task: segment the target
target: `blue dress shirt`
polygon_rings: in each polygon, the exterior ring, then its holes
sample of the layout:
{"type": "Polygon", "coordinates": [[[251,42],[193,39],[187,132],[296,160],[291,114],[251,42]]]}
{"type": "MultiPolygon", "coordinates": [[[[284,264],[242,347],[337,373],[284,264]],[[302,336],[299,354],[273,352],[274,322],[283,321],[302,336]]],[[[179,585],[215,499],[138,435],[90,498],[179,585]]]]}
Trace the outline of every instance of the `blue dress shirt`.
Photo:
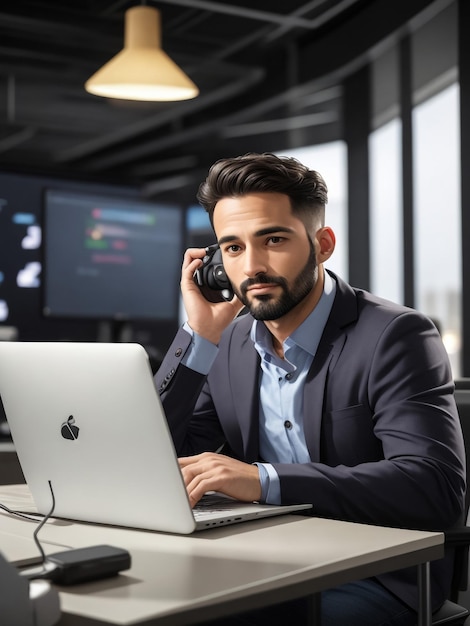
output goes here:
{"type": "MultiPolygon", "coordinates": [[[[259,426],[260,455],[264,462],[258,464],[262,489],[262,501],[273,504],[280,504],[280,491],[279,478],[271,463],[305,463],[310,461],[304,433],[303,418],[303,386],[314,357],[333,304],[336,288],[336,282],[325,272],[324,288],[321,298],[313,311],[295,331],[283,342],[284,360],[277,356],[273,348],[271,335],[263,322],[254,320],[251,332],[251,338],[260,357],[262,370],[260,382],[259,426]]],[[[217,355],[218,347],[195,333],[186,322],[184,329],[192,335],[191,345],[182,361],[185,366],[207,375],[217,355]]]]}
{"type": "Polygon", "coordinates": [[[267,463],[256,463],[259,467],[263,502],[278,504],[281,500],[279,478],[271,463],[308,463],[310,458],[305,439],[303,419],[303,387],[331,310],[334,301],[336,282],[325,272],[324,288],[323,293],[316,307],[304,321],[283,343],[284,360],[277,356],[273,349],[271,335],[264,324],[255,320],[252,327],[251,337],[260,356],[262,372],[260,383],[259,428],[260,456],[267,463]]]}

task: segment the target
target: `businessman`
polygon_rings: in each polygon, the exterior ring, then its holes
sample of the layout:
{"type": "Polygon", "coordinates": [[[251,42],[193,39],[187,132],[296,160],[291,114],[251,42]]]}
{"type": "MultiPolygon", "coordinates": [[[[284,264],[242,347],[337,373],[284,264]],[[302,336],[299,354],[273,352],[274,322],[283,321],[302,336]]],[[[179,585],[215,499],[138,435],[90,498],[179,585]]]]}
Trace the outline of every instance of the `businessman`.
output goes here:
{"type": "MultiPolygon", "coordinates": [[[[363,523],[440,531],[462,521],[465,489],[464,446],[454,399],[452,373],[440,336],[432,322],[417,311],[380,299],[361,289],[353,288],[324,267],[335,249],[335,234],[325,223],[327,188],[321,175],[291,158],[280,158],[271,154],[249,154],[216,162],[199,188],[198,200],[208,212],[235,295],[231,302],[213,303],[206,300],[192,278],[205,253],[204,249],[188,249],[184,256],[180,283],[187,316],[154,379],[164,404],[191,503],[195,504],[207,490],[217,490],[242,500],[272,503],[312,503],[314,515],[363,523]]],[[[339,587],[322,594],[322,626],[407,626],[416,623],[417,591],[415,567],[339,587]]],[[[303,606],[300,600],[232,618],[238,624],[269,625],[301,623],[303,606]]],[[[453,554],[431,565],[433,610],[442,604],[449,588],[453,554]]]]}

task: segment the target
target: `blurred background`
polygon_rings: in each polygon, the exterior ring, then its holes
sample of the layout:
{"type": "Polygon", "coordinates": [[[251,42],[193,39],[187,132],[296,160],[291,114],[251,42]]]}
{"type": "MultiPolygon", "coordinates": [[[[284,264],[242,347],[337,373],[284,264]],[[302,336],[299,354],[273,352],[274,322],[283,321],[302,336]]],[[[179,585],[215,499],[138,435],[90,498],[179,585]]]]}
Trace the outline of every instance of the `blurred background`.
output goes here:
{"type": "Polygon", "coordinates": [[[220,2],[205,0],[173,0],[139,3],[105,0],[75,2],[9,0],[0,8],[0,339],[41,340],[139,341],[146,347],[156,367],[184,316],[179,302],[179,273],[184,247],[212,243],[213,236],[204,212],[196,203],[197,188],[212,163],[219,158],[251,152],[269,151],[296,157],[323,175],[330,189],[327,220],[337,233],[337,248],[329,266],[354,285],[418,309],[432,317],[441,332],[456,377],[470,376],[470,337],[467,323],[470,309],[469,203],[470,99],[469,3],[464,0],[271,0],[220,2]],[[158,44],[197,90],[184,100],[149,100],[91,94],[84,84],[125,47],[139,48],[141,40],[154,35],[141,23],[130,21],[131,10],[143,6],[155,10],[159,21],[158,44]]]}

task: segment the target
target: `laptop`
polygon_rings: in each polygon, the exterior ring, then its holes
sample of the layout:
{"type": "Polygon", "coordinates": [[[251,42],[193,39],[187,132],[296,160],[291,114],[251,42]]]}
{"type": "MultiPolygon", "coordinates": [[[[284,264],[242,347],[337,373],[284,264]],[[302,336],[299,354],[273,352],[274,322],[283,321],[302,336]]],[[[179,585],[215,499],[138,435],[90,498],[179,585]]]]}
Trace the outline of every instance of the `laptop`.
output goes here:
{"type": "Polygon", "coordinates": [[[0,394],[21,468],[39,514],[48,514],[52,505],[51,488],[55,499],[54,517],[181,534],[254,519],[309,509],[311,504],[280,506],[244,503],[229,499],[230,509],[223,505],[196,512],[191,508],[160,398],[154,384],[148,354],[139,343],[40,342],[0,342],[0,394]]]}

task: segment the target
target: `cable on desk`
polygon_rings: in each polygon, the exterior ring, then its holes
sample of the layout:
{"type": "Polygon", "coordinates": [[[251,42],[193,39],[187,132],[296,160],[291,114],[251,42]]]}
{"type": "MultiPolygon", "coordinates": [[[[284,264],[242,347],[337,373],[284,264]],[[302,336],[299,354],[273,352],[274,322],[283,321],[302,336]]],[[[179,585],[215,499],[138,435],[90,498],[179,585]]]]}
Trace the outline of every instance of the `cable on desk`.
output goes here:
{"type": "Polygon", "coordinates": [[[52,499],[52,505],[50,510],[35,529],[33,536],[35,543],[41,555],[41,562],[36,566],[18,571],[21,576],[29,580],[46,579],[59,584],[66,585],[80,583],[116,575],[120,572],[131,567],[131,556],[127,550],[107,545],[101,545],[75,549],[70,549],[47,556],[38,538],[39,532],[52,515],[55,509],[55,496],[50,479],[48,482],[52,499]]]}
{"type": "MultiPolygon", "coordinates": [[[[37,517],[33,517],[24,513],[17,511],[11,509],[5,505],[0,503],[0,510],[2,510],[8,513],[9,514],[37,523],[39,521],[37,517]]],[[[41,514],[35,514],[42,518],[44,516],[41,514]]]]}
{"type": "Polygon", "coordinates": [[[50,480],[48,482],[52,497],[52,506],[50,512],[45,515],[37,513],[27,514],[19,511],[13,510],[0,502],[0,509],[10,514],[29,521],[38,522],[38,517],[43,519],[35,534],[37,535],[37,533],[43,525],[51,516],[54,510],[55,506],[55,498],[50,480]],[[37,517],[33,517],[34,514],[37,517]]]}
{"type": "Polygon", "coordinates": [[[42,560],[43,565],[47,557],[46,556],[44,550],[41,544],[38,539],[38,534],[41,529],[47,521],[52,515],[54,511],[55,507],[55,498],[54,493],[50,479],[48,482],[51,493],[52,501],[52,505],[50,510],[44,517],[33,533],[33,537],[36,544],[41,554],[42,560]]]}
{"type": "MultiPolygon", "coordinates": [[[[38,538],[38,533],[54,512],[55,506],[55,497],[51,482],[49,479],[48,483],[52,499],[52,503],[50,511],[45,515],[36,528],[33,534],[33,538],[41,556],[41,562],[38,567],[42,567],[42,571],[38,573],[38,578],[43,577],[47,574],[46,561],[46,556],[43,548],[38,538]]],[[[11,510],[6,506],[0,503],[0,509],[4,510],[10,514],[30,521],[39,522],[36,518],[24,514],[18,511],[11,510]]]]}

